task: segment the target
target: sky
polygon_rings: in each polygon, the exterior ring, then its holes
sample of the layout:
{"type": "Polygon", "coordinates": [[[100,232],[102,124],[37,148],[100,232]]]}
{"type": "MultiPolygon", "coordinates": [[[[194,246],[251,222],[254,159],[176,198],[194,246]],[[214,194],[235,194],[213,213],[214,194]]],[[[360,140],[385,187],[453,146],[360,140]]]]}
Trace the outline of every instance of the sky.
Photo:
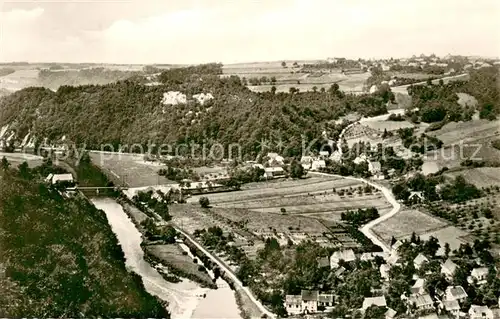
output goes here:
{"type": "Polygon", "coordinates": [[[194,63],[221,62],[225,63],[313,59],[325,59],[329,57],[369,58],[402,57],[433,53],[440,56],[448,54],[475,55],[495,57],[500,56],[500,0],[494,0],[29,0],[0,0],[0,61],[124,63],[144,64],[163,63],[194,63]]]}

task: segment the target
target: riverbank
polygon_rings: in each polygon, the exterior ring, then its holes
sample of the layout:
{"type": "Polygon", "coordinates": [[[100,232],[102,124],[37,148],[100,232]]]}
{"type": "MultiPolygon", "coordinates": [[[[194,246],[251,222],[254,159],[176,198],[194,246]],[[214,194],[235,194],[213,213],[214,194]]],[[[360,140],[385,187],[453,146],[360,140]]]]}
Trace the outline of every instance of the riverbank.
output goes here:
{"type": "Polygon", "coordinates": [[[178,283],[171,283],[165,280],[158,271],[146,261],[144,252],[141,246],[142,236],[135,226],[132,219],[127,215],[122,206],[112,199],[108,198],[93,198],[92,203],[98,208],[104,211],[113,231],[116,235],[124,253],[127,267],[132,271],[137,273],[142,279],[145,287],[148,292],[169,303],[168,308],[173,319],[206,318],[240,318],[235,296],[227,284],[220,280],[217,283],[219,288],[215,290],[200,287],[200,285],[190,280],[184,279],[178,283]]]}

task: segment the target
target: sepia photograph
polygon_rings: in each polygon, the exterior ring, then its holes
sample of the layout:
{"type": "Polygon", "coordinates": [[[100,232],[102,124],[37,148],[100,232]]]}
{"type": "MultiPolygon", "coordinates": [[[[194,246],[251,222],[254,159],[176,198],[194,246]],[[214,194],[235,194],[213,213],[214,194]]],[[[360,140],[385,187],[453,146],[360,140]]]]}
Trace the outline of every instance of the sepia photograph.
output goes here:
{"type": "Polygon", "coordinates": [[[500,319],[500,0],[0,0],[0,318],[343,319],[500,319]]]}

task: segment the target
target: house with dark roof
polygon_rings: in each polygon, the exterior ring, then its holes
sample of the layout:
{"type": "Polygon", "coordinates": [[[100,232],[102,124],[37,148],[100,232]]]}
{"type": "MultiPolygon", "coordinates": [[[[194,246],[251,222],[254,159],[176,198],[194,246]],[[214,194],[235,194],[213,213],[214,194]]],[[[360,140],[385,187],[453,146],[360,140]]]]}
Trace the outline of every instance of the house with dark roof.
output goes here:
{"type": "Polygon", "coordinates": [[[317,312],[318,300],[318,298],[319,294],[317,290],[302,290],[301,292],[302,306],[302,313],[313,313],[317,312]]]}

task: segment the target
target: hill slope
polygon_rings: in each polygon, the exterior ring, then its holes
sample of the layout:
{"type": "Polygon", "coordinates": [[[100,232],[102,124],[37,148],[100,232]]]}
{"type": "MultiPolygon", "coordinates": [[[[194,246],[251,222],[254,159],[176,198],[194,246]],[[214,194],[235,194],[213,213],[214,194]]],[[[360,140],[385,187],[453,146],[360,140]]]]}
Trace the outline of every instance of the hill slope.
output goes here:
{"type": "Polygon", "coordinates": [[[141,280],[137,275],[128,273],[125,267],[123,254],[103,212],[81,199],[63,199],[58,192],[50,190],[31,177],[20,177],[20,173],[14,170],[0,171],[0,288],[0,317],[78,317],[85,316],[128,317],[165,317],[169,315],[158,300],[145,292],[141,280]]]}
{"type": "Polygon", "coordinates": [[[307,141],[321,137],[321,133],[338,117],[352,111],[367,115],[386,113],[385,103],[391,96],[385,92],[371,96],[356,96],[346,95],[334,87],[327,92],[283,93],[254,93],[245,88],[238,77],[220,78],[221,66],[200,66],[165,71],[159,78],[163,85],[147,86],[133,79],[100,86],[60,87],[56,93],[42,88],[27,88],[0,100],[0,127],[8,123],[20,139],[30,131],[38,137],[47,137],[51,140],[56,140],[64,135],[78,144],[86,143],[87,147],[100,149],[101,144],[110,143],[114,145],[138,143],[145,145],[149,141],[157,144],[168,143],[206,143],[210,145],[217,142],[227,146],[232,143],[241,143],[244,153],[260,153],[259,140],[279,135],[286,145],[285,153],[293,154],[301,150],[301,135],[305,135],[307,141]],[[186,102],[174,105],[162,104],[164,93],[177,92],[186,96],[186,102]],[[200,103],[192,96],[201,93],[212,94],[213,99],[200,103]]]}

